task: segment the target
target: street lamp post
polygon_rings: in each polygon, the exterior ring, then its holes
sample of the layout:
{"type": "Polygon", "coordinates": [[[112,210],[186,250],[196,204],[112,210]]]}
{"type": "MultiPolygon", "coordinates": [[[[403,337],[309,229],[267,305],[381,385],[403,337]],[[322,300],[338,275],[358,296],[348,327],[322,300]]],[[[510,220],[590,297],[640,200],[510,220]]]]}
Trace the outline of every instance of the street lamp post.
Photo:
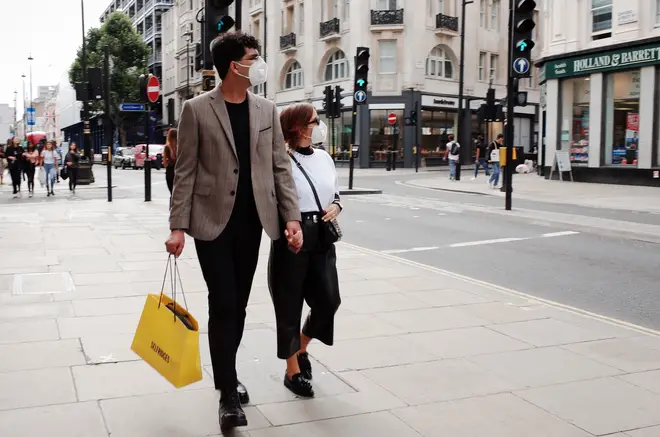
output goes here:
{"type": "Polygon", "coordinates": [[[463,133],[465,120],[463,107],[464,99],[464,73],[465,51],[466,14],[466,5],[474,2],[471,0],[462,0],[461,19],[460,61],[459,66],[459,86],[458,109],[458,116],[457,131],[459,143],[461,146],[459,158],[456,173],[456,180],[460,180],[461,159],[465,154],[464,150],[470,150],[472,149],[467,147],[469,140],[463,139],[463,133]]]}
{"type": "MultiPolygon", "coordinates": [[[[32,62],[34,59],[30,54],[28,58],[28,61],[30,61],[29,66],[29,72],[30,78],[29,82],[30,92],[30,112],[34,111],[33,110],[33,94],[32,73],[32,62]]],[[[33,130],[33,125],[36,120],[36,112],[32,115],[35,119],[32,125],[30,125],[30,132],[34,131],[33,130]]]]}
{"type": "Polygon", "coordinates": [[[24,139],[27,140],[27,110],[26,99],[25,82],[26,76],[27,75],[23,74],[21,75],[22,79],[22,95],[23,111],[24,139]]]}

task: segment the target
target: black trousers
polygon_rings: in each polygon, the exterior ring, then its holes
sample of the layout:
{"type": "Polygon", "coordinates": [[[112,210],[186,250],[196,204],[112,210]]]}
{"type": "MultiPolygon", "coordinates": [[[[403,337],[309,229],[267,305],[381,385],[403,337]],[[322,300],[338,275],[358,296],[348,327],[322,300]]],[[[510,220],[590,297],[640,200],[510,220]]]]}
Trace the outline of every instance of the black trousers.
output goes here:
{"type": "Polygon", "coordinates": [[[20,190],[21,184],[21,170],[20,166],[16,165],[15,166],[14,168],[10,168],[9,172],[12,180],[13,194],[17,194],[20,190]]]}
{"type": "Polygon", "coordinates": [[[208,326],[210,351],[214,378],[215,388],[221,391],[223,396],[237,389],[236,356],[243,335],[247,306],[258,260],[260,243],[262,236],[262,227],[257,216],[243,215],[232,216],[228,225],[218,238],[212,241],[195,240],[197,254],[208,290],[209,318],[208,326]]]}
{"type": "Polygon", "coordinates": [[[26,166],[25,170],[25,174],[27,177],[27,181],[29,193],[34,191],[34,178],[36,170],[36,166],[33,164],[29,164],[29,162],[26,166]]]}
{"type": "Polygon", "coordinates": [[[307,302],[310,310],[301,332],[307,337],[317,339],[330,347],[334,341],[334,316],[341,303],[336,262],[336,251],[334,245],[323,247],[319,246],[304,248],[297,255],[289,250],[287,240],[283,237],[271,243],[268,271],[269,288],[275,308],[277,329],[277,356],[281,359],[288,359],[300,350],[300,338],[303,301],[307,302]]]}
{"type": "Polygon", "coordinates": [[[78,168],[76,167],[68,167],[67,170],[68,175],[69,179],[69,186],[70,190],[74,190],[75,189],[77,185],[78,173],[78,168]]]}

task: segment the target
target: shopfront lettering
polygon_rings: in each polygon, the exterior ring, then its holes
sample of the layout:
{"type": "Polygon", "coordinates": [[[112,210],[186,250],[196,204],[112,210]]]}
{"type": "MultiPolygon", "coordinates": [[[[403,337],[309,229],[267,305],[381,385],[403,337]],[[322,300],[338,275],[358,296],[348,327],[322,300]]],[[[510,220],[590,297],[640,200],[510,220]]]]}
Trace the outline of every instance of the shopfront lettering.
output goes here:
{"type": "Polygon", "coordinates": [[[550,61],[545,65],[547,79],[552,79],[610,71],[647,66],[660,63],[660,43],[648,45],[633,49],[626,49],[613,51],[609,51],[593,55],[569,58],[560,60],[550,61]]]}
{"type": "Polygon", "coordinates": [[[434,103],[440,105],[451,106],[455,106],[456,104],[456,102],[451,100],[441,99],[434,99],[434,103]]]}

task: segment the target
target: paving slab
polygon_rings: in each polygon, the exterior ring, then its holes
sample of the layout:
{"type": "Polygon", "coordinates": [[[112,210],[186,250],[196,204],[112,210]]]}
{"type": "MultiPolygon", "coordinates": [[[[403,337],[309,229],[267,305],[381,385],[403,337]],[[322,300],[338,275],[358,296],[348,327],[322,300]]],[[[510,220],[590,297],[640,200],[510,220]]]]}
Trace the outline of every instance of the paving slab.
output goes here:
{"type": "Polygon", "coordinates": [[[59,339],[59,335],[57,325],[55,319],[23,319],[4,322],[0,323],[0,344],[13,343],[26,343],[36,341],[42,341],[55,340],[59,339]]]}
{"type": "Polygon", "coordinates": [[[77,402],[77,398],[70,368],[51,368],[46,369],[6,372],[0,373],[0,410],[6,410],[29,407],[77,402]]]}
{"type": "Polygon", "coordinates": [[[8,344],[0,345],[0,372],[18,370],[41,369],[47,368],[66,367],[74,365],[84,364],[85,360],[81,348],[80,342],[76,339],[8,344]]]}
{"type": "Polygon", "coordinates": [[[0,435],[10,437],[60,436],[65,437],[108,437],[108,435],[100,409],[96,402],[81,402],[68,404],[31,408],[18,409],[7,411],[0,411],[0,435]]]}
{"type": "Polygon", "coordinates": [[[566,349],[627,372],[638,372],[650,370],[660,369],[660,350],[654,349],[642,343],[648,337],[640,337],[638,338],[612,339],[588,342],[562,346],[566,349]]]}

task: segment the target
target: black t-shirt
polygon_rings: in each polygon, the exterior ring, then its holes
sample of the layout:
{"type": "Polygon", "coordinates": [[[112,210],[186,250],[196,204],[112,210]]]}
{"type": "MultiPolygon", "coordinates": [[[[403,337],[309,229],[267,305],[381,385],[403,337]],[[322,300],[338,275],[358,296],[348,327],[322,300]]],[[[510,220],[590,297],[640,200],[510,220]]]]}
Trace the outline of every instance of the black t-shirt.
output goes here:
{"type": "Polygon", "coordinates": [[[235,193],[236,199],[232,215],[237,215],[243,218],[258,218],[256,210],[251,173],[249,110],[248,100],[247,98],[241,103],[237,104],[225,102],[230,120],[239,163],[239,172],[237,193],[235,193]]]}
{"type": "Polygon", "coordinates": [[[479,153],[479,155],[478,153],[479,159],[488,159],[487,155],[486,154],[487,148],[484,142],[483,141],[479,141],[477,144],[477,149],[479,153]]]}
{"type": "Polygon", "coordinates": [[[8,146],[5,151],[5,153],[8,163],[8,169],[14,169],[19,168],[22,164],[22,160],[23,148],[20,146],[8,146]],[[9,160],[10,156],[16,158],[15,160],[9,160]]]}

